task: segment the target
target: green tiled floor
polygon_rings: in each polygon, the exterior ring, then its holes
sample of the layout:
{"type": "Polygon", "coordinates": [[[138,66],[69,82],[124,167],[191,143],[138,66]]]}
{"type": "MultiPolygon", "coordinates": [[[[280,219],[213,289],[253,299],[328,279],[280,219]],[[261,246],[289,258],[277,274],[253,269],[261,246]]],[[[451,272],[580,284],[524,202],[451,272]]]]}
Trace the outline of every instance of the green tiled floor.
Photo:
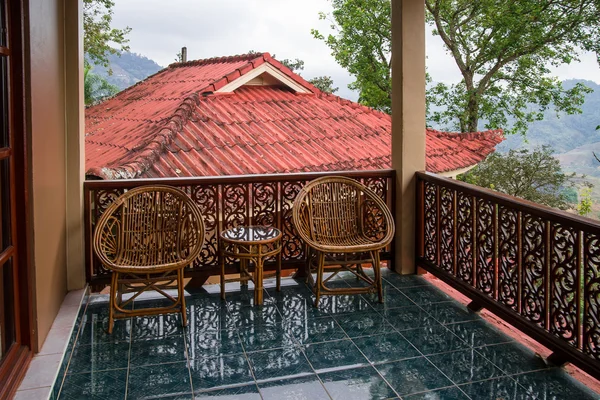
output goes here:
{"type": "MultiPolygon", "coordinates": [[[[303,282],[285,278],[280,293],[267,283],[264,306],[253,307],[253,291],[241,291],[238,285],[228,285],[227,301],[220,301],[217,287],[208,287],[187,297],[189,327],[183,329],[179,315],[140,317],[117,321],[113,335],[107,335],[107,297],[92,296],[77,326],[53,392],[53,399],[238,399],[242,400],[267,399],[461,399],[507,400],[526,399],[593,399],[599,397],[557,368],[548,368],[541,359],[489,325],[479,317],[418,276],[402,276],[384,271],[385,304],[379,304],[374,296],[346,296],[324,297],[318,309],[312,306],[312,294],[303,282]]],[[[356,280],[340,275],[335,284],[340,286],[357,284],[356,280]]],[[[157,300],[135,301],[134,308],[156,304],[157,300]]]]}

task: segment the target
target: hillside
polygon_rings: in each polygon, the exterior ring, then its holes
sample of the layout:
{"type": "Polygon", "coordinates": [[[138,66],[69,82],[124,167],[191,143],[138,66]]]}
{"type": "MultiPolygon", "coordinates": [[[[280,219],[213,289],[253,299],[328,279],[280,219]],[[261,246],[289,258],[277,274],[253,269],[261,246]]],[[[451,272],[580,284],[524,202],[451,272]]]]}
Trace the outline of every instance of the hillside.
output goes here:
{"type": "MultiPolygon", "coordinates": [[[[568,80],[563,82],[565,88],[570,88],[580,81],[595,91],[587,95],[581,114],[557,116],[553,110],[548,110],[543,121],[538,121],[531,124],[526,137],[512,135],[507,137],[506,141],[497,147],[498,151],[505,152],[511,149],[524,147],[533,148],[542,145],[549,145],[559,154],[566,153],[580,147],[584,147],[595,143],[600,147],[600,131],[595,131],[596,126],[600,125],[600,85],[592,81],[580,80],[568,80]]],[[[589,156],[594,160],[591,150],[587,149],[589,156]]]]}
{"type": "Polygon", "coordinates": [[[163,68],[155,62],[141,55],[134,53],[125,52],[120,55],[110,55],[109,59],[113,73],[109,76],[107,69],[101,66],[93,66],[92,72],[105,78],[110,83],[122,90],[136,83],[157,72],[163,68]]]}

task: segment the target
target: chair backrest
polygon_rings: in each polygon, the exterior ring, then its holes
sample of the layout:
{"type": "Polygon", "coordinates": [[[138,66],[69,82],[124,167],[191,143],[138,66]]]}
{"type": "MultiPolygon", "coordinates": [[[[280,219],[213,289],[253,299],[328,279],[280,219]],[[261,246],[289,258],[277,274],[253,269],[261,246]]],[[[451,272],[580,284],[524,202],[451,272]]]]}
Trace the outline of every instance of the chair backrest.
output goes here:
{"type": "Polygon", "coordinates": [[[371,190],[359,182],[349,178],[337,176],[330,176],[316,179],[307,184],[298,195],[294,203],[293,212],[294,223],[301,237],[306,241],[311,241],[333,245],[347,243],[347,238],[364,232],[369,220],[365,218],[365,211],[371,211],[378,210],[383,213],[383,223],[388,232],[391,228],[391,234],[386,231],[383,235],[386,241],[393,235],[394,226],[391,214],[383,201],[371,190]]]}
{"type": "Polygon", "coordinates": [[[175,268],[188,264],[198,256],[204,240],[205,229],[201,214],[195,203],[182,191],[173,187],[156,185],[139,187],[128,191],[117,199],[103,214],[97,224],[94,236],[94,251],[107,268],[118,268],[123,269],[129,267],[175,268]]]}

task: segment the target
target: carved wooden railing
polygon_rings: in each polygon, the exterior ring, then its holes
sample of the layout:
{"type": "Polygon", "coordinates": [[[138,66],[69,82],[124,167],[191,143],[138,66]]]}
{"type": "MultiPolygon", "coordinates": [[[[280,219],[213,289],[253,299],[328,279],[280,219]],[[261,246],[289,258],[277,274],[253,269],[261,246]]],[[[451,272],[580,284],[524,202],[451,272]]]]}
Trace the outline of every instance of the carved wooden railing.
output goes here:
{"type": "MultiPolygon", "coordinates": [[[[393,170],[334,172],[208,177],[153,179],[143,180],[113,180],[109,181],[89,180],[84,183],[86,263],[86,276],[88,283],[98,289],[109,282],[109,273],[94,255],[91,246],[95,223],[113,200],[129,189],[143,185],[156,184],[170,185],[184,190],[198,205],[204,218],[206,233],[204,246],[200,256],[192,266],[186,270],[186,276],[195,278],[197,283],[203,283],[210,275],[219,275],[218,250],[218,237],[223,230],[239,225],[268,225],[278,227],[283,232],[283,269],[293,269],[305,266],[305,246],[298,235],[292,221],[292,203],[299,192],[306,183],[321,176],[342,175],[359,180],[379,194],[394,212],[395,174],[393,170]]],[[[382,253],[382,260],[393,260],[393,242],[389,249],[382,253]]],[[[275,265],[267,264],[266,269],[272,269],[275,265]]]]}
{"type": "Polygon", "coordinates": [[[471,309],[485,307],[554,351],[550,360],[559,364],[569,360],[600,379],[600,223],[591,220],[468,184],[426,173],[417,173],[417,258],[419,266],[434,274],[472,299],[471,309]]]}

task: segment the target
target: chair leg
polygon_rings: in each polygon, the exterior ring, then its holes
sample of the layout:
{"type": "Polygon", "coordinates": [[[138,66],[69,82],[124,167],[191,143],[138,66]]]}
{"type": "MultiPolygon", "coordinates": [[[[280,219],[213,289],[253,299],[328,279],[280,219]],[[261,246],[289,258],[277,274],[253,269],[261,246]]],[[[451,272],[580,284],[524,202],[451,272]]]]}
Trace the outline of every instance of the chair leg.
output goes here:
{"type": "Polygon", "coordinates": [[[182,322],[184,327],[188,326],[187,325],[187,314],[185,297],[184,290],[184,278],[183,269],[178,269],[177,273],[178,283],[178,299],[180,303],[182,318],[182,322]]]}
{"type": "Polygon", "coordinates": [[[111,280],[110,296],[109,305],[109,320],[108,333],[112,335],[114,324],[114,316],[115,302],[117,294],[118,278],[118,273],[113,270],[111,280]]]}
{"type": "Polygon", "coordinates": [[[378,292],[379,299],[379,303],[383,303],[384,301],[382,286],[381,272],[380,267],[380,262],[379,251],[372,251],[372,256],[376,287],[378,292]]]}
{"type": "Polygon", "coordinates": [[[324,258],[325,254],[319,251],[317,253],[317,278],[315,282],[316,289],[315,290],[315,297],[316,297],[314,305],[317,308],[320,300],[322,283],[323,279],[324,258]]]}

